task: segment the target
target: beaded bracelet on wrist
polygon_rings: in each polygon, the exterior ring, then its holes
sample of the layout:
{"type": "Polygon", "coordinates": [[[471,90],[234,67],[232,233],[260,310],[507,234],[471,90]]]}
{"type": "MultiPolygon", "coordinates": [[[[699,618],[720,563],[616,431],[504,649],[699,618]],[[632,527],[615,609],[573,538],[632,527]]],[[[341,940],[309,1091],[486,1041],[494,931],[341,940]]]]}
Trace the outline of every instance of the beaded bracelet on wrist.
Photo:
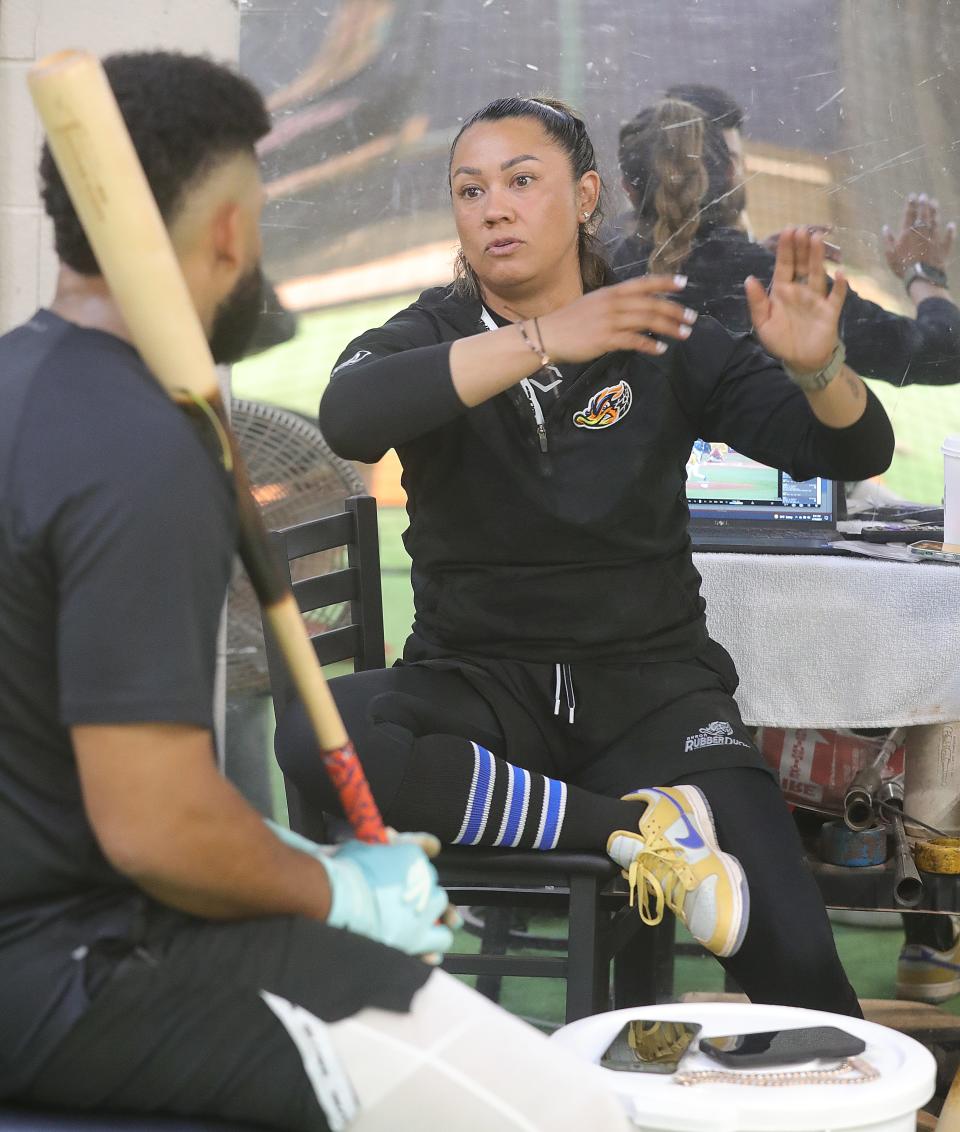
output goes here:
{"type": "MultiPolygon", "coordinates": [[[[539,347],[535,344],[528,334],[522,321],[518,325],[524,342],[532,352],[538,356],[542,368],[547,367],[550,363],[550,358],[543,347],[542,338],[540,338],[540,343],[539,347]]],[[[534,324],[538,338],[540,337],[539,330],[536,319],[533,319],[534,324]]]]}

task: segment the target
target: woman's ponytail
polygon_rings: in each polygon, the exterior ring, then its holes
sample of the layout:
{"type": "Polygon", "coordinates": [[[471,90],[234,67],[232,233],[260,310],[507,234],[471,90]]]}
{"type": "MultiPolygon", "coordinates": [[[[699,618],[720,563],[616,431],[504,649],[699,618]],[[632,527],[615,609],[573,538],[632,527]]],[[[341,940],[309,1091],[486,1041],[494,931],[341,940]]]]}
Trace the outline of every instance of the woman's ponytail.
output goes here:
{"type": "Polygon", "coordinates": [[[653,142],[652,161],[656,185],[653,202],[655,216],[651,234],[653,247],[649,260],[649,272],[654,273],[671,273],[681,267],[689,254],[700,223],[701,206],[708,189],[708,174],[703,161],[704,125],[702,113],[693,105],[678,100],[664,99],[657,107],[651,122],[653,142]]]}

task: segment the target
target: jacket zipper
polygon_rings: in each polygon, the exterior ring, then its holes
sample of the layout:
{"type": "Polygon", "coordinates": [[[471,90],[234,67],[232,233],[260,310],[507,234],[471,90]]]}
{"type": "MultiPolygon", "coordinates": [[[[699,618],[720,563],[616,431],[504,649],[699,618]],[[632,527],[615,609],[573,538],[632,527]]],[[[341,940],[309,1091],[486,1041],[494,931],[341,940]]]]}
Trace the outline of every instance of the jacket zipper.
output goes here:
{"type": "Polygon", "coordinates": [[[548,454],[548,441],[544,416],[542,409],[533,388],[528,379],[521,379],[520,385],[528,400],[532,410],[541,453],[548,454]]]}
{"type": "Polygon", "coordinates": [[[543,411],[535,392],[528,379],[522,379],[519,384],[521,390],[531,409],[536,437],[539,448],[538,464],[541,475],[545,478],[552,477],[552,462],[550,457],[547,431],[543,411]]]}

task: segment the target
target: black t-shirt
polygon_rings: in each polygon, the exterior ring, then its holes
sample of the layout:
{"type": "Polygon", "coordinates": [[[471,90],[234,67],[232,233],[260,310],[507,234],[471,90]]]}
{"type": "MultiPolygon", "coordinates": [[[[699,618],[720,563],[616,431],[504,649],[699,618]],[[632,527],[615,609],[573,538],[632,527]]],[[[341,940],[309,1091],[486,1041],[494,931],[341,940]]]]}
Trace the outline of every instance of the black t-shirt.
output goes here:
{"type": "Polygon", "coordinates": [[[171,721],[211,728],[217,628],[236,539],[232,487],[188,420],[159,387],[132,348],[111,335],[74,326],[42,310],[31,321],[0,338],[0,735],[0,1096],[16,1090],[87,1006],[82,962],[89,946],[103,939],[132,940],[149,899],[105,860],[86,818],[68,729],[74,725],[171,721]]]}

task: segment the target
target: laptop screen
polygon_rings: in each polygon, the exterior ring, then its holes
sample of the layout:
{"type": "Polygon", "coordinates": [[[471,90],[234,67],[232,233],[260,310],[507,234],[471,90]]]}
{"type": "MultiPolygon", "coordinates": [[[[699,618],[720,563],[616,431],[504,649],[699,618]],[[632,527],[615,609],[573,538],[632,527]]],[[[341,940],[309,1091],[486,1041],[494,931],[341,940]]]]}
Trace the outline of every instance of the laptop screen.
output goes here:
{"type": "Polygon", "coordinates": [[[794,481],[788,474],[759,463],[724,444],[699,440],[694,445],[687,466],[686,492],[692,520],[785,521],[821,522],[831,524],[835,521],[835,486],[832,480],[817,477],[803,482],[794,481]]]}

